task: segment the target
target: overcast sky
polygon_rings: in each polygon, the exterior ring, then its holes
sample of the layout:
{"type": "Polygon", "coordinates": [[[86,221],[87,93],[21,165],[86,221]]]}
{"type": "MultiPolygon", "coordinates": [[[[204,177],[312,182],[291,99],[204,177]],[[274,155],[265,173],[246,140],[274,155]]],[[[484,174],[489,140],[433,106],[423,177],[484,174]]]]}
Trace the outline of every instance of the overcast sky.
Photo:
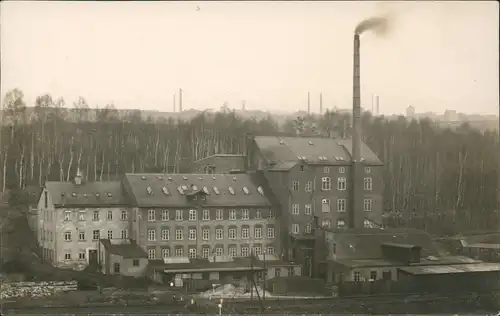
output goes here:
{"type": "Polygon", "coordinates": [[[69,105],[79,96],[84,96],[92,107],[112,102],[116,107],[171,111],[174,93],[183,87],[183,109],[219,108],[225,100],[232,107],[240,108],[245,99],[247,108],[275,111],[294,111],[307,108],[307,93],[311,92],[311,108],[317,112],[319,108],[319,92],[323,93],[324,107],[350,108],[352,104],[352,67],[353,31],[357,23],[367,17],[388,12],[394,17],[391,32],[381,39],[371,32],[361,36],[361,61],[362,105],[371,109],[372,94],[380,94],[380,108],[382,113],[403,113],[410,103],[416,107],[417,112],[455,110],[468,113],[497,114],[499,101],[499,66],[498,1],[430,2],[371,2],[131,2],[5,2],[1,4],[1,80],[2,98],[6,91],[16,87],[23,90],[28,103],[32,104],[37,95],[49,93],[56,97],[63,96],[69,105]]]}

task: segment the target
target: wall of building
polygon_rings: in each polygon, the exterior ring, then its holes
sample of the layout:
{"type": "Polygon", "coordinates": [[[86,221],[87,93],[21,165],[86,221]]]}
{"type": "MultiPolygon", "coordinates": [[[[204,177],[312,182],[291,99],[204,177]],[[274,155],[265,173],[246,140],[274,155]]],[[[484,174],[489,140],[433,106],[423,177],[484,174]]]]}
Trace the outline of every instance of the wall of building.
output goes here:
{"type": "Polygon", "coordinates": [[[274,279],[272,278],[278,277],[297,276],[301,276],[302,274],[302,267],[300,266],[288,267],[280,267],[276,266],[278,267],[267,267],[267,280],[274,279]]]}
{"type": "Polygon", "coordinates": [[[245,157],[242,155],[218,155],[216,156],[211,156],[204,159],[193,162],[190,172],[193,173],[197,173],[201,174],[208,173],[207,167],[213,167],[211,174],[212,173],[228,173],[232,170],[244,170],[245,166],[245,157]]]}
{"type": "Polygon", "coordinates": [[[112,275],[115,274],[120,274],[126,276],[140,277],[145,275],[145,273],[148,263],[148,259],[144,258],[134,258],[136,259],[128,258],[124,258],[121,256],[115,254],[111,254],[104,251],[104,255],[103,259],[101,263],[103,268],[103,273],[112,275]],[[115,272],[115,264],[119,264],[120,271],[119,273],[115,272]],[[134,261],[137,261],[138,266],[134,266],[134,261]]]}
{"type": "Polygon", "coordinates": [[[55,261],[55,252],[57,235],[55,230],[57,218],[57,213],[52,202],[50,195],[46,189],[44,189],[37,204],[38,211],[36,215],[36,232],[37,240],[42,252],[43,257],[50,262],[55,261]]]}
{"type": "Polygon", "coordinates": [[[149,209],[138,209],[138,219],[135,227],[138,245],[151,255],[153,248],[155,258],[161,258],[168,255],[170,257],[176,256],[176,249],[182,249],[182,257],[188,257],[190,249],[196,249],[196,255],[203,257],[208,253],[202,249],[209,248],[208,255],[213,255],[215,248],[223,248],[223,255],[230,255],[229,248],[236,248],[236,256],[241,256],[243,247],[248,247],[249,252],[256,247],[267,251],[272,250],[276,255],[280,255],[281,246],[279,236],[279,226],[274,217],[274,211],[270,213],[273,218],[269,218],[270,208],[241,207],[237,208],[230,207],[222,208],[206,208],[200,207],[199,209],[185,208],[172,209],[156,208],[154,220],[149,220],[148,215],[149,209]],[[223,229],[223,237],[220,241],[215,238],[216,229],[223,229]],[[236,228],[236,239],[229,239],[229,228],[236,228]],[[249,239],[242,239],[242,228],[249,228],[249,239]],[[196,240],[189,240],[189,229],[196,229],[196,240]],[[255,238],[255,227],[261,227],[262,238],[255,238]],[[182,240],[176,240],[176,229],[183,229],[182,240]],[[196,210],[196,219],[189,220],[189,210],[196,210]],[[242,219],[242,209],[248,210],[250,219],[242,219]],[[209,240],[203,240],[203,229],[209,229],[209,240]],[[274,238],[268,238],[268,228],[274,228],[274,238]],[[155,231],[155,240],[148,240],[149,231],[155,231]],[[228,218],[231,210],[235,210],[236,216],[235,220],[228,218]],[[182,220],[176,220],[176,214],[177,210],[182,211],[182,220]],[[203,219],[203,210],[208,210],[210,219],[203,219]],[[217,219],[217,210],[222,210],[223,219],[217,219]],[[163,239],[162,231],[168,231],[168,239],[163,239]],[[162,217],[163,211],[168,211],[168,220],[162,217]],[[256,217],[259,210],[262,217],[256,217]]]}

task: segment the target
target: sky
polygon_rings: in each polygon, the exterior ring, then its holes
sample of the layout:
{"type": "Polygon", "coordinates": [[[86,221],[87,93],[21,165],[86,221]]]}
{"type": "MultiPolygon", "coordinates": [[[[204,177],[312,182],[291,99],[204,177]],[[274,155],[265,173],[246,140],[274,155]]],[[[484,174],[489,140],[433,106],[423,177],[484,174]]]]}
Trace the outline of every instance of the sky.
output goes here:
{"type": "Polygon", "coordinates": [[[1,96],[14,87],[23,90],[28,105],[32,105],[36,97],[49,92],[54,98],[63,97],[69,107],[80,96],[85,97],[91,107],[113,103],[117,108],[172,111],[175,93],[177,103],[179,87],[183,89],[183,109],[219,109],[225,101],[230,108],[241,108],[244,99],[247,108],[283,112],[307,110],[307,96],[310,91],[311,112],[319,112],[319,94],[323,94],[323,108],[352,108],[353,38],[354,27],[364,19],[382,14],[391,16],[390,31],[383,36],[368,32],[361,35],[361,104],[371,110],[373,95],[379,95],[381,114],[404,113],[409,105],[413,105],[418,113],[430,111],[441,113],[450,108],[464,113],[499,114],[499,26],[497,1],[395,2],[353,1],[311,2],[307,1],[281,2],[57,2],[2,1],[1,6],[1,96]]]}

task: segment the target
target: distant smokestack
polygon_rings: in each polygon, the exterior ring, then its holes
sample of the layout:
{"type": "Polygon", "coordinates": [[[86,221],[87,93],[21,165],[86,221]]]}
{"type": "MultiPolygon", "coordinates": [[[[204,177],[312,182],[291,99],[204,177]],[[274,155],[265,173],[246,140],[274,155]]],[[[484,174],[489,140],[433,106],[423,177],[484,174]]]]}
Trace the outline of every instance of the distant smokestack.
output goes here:
{"type": "Polygon", "coordinates": [[[307,111],[310,116],[310,94],[308,91],[307,104],[307,111]]]}
{"type": "Polygon", "coordinates": [[[179,112],[182,112],[183,111],[182,98],[182,89],[179,89],[179,112]]]}
{"type": "Polygon", "coordinates": [[[376,111],[378,117],[380,115],[379,102],[379,97],[380,96],[376,95],[376,101],[375,99],[376,103],[375,102],[376,106],[376,111]]]}
{"type": "Polygon", "coordinates": [[[242,110],[245,111],[246,109],[246,102],[244,99],[242,102],[242,110]]]}
{"type": "Polygon", "coordinates": [[[175,114],[176,110],[176,103],[175,92],[173,95],[173,111],[175,114]]]}
{"type": "Polygon", "coordinates": [[[360,83],[360,42],[359,35],[355,33],[354,38],[353,73],[353,128],[352,149],[353,159],[355,162],[359,162],[361,157],[360,155],[361,147],[361,128],[362,130],[361,121],[361,116],[360,83]]]}
{"type": "Polygon", "coordinates": [[[323,113],[323,109],[322,98],[322,93],[320,93],[320,98],[319,102],[320,108],[320,115],[324,114],[323,113]]]}

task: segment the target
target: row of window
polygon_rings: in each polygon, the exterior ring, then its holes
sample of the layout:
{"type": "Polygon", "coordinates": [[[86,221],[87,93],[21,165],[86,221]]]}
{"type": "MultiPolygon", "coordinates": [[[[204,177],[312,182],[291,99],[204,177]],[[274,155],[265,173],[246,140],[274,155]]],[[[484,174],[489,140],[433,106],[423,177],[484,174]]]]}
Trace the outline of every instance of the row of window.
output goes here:
{"type": "MultiPolygon", "coordinates": [[[[322,227],[328,228],[332,228],[332,223],[330,219],[322,219],[321,224],[322,227]]],[[[292,224],[292,233],[295,234],[299,234],[301,233],[300,224],[292,224]]],[[[346,224],[345,220],[339,218],[336,222],[336,227],[339,228],[345,228],[346,224]]],[[[304,234],[308,234],[312,232],[312,224],[310,223],[306,223],[304,227],[304,234]]],[[[366,219],[364,221],[364,227],[367,228],[373,228],[373,224],[370,220],[366,219]]]]}
{"type": "MultiPolygon", "coordinates": [[[[78,241],[86,241],[87,239],[86,232],[83,230],[78,230],[77,234],[78,238],[78,241]]],[[[71,231],[65,231],[63,234],[63,240],[69,242],[73,240],[73,235],[71,231]]],[[[93,230],[92,233],[92,240],[95,241],[99,240],[101,238],[101,234],[100,230],[93,230]]],[[[123,239],[127,239],[128,237],[128,229],[124,229],[120,231],[120,233],[119,238],[123,239]]],[[[113,230],[108,230],[107,233],[107,239],[113,239],[118,237],[119,236],[115,236],[113,230]]]]}
{"type": "MultiPolygon", "coordinates": [[[[239,213],[236,209],[232,209],[228,211],[228,215],[226,219],[231,220],[238,220],[236,219],[249,220],[250,218],[250,209],[245,209],[239,210],[239,213]]],[[[199,211],[194,209],[189,210],[187,220],[192,221],[196,221],[200,216],[198,215],[199,211]]],[[[147,221],[153,222],[157,220],[157,211],[153,209],[148,210],[147,221]]],[[[170,210],[161,210],[161,221],[169,221],[171,218],[170,210]]],[[[184,210],[175,210],[175,221],[184,221],[184,210]]],[[[211,220],[210,211],[209,209],[201,210],[201,220],[211,220]]],[[[215,220],[224,220],[224,209],[216,209],[215,212],[215,220]]],[[[255,210],[254,217],[253,219],[263,219],[264,215],[262,210],[255,210]]],[[[273,211],[269,210],[266,215],[268,219],[273,219],[275,216],[273,211]]]]}
{"type": "MultiPolygon", "coordinates": [[[[331,169],[331,167],[323,167],[323,172],[326,174],[330,173],[331,169]]],[[[344,174],[346,170],[345,167],[339,167],[338,169],[339,173],[344,174]]],[[[371,167],[365,167],[364,170],[367,174],[371,173],[371,167]]]]}
{"type": "MultiPolygon", "coordinates": [[[[238,253],[238,245],[229,245],[227,249],[227,254],[231,257],[247,257],[252,254],[256,255],[260,255],[264,253],[263,247],[260,245],[254,245],[253,247],[245,246],[241,246],[238,253]]],[[[211,256],[221,256],[225,255],[224,247],[220,246],[212,248],[203,246],[201,249],[201,254],[199,254],[197,248],[193,247],[189,247],[187,253],[187,257],[191,258],[195,258],[199,257],[203,258],[207,258],[211,256]]],[[[167,258],[172,256],[179,257],[184,257],[186,256],[184,247],[179,246],[174,248],[172,254],[170,248],[162,248],[160,254],[162,258],[167,258]]],[[[157,259],[157,255],[156,248],[148,248],[148,259],[152,260],[157,259]]],[[[275,248],[271,246],[267,246],[265,250],[265,254],[274,255],[275,253],[275,248]]]]}
{"type": "MultiPolygon", "coordinates": [[[[332,191],[332,181],[331,177],[321,177],[321,191],[332,191]]],[[[343,191],[347,190],[347,179],[344,177],[338,177],[337,180],[337,191],[343,191]]],[[[372,177],[364,177],[364,191],[372,191],[373,187],[373,182],[372,177]]],[[[307,192],[313,192],[313,181],[308,181],[305,183],[304,190],[307,192]]],[[[292,181],[292,191],[300,191],[300,181],[292,181]]]]}
{"type": "MultiPolygon", "coordinates": [[[[87,219],[87,212],[84,210],[80,210],[76,213],[78,213],[78,218],[77,216],[78,221],[86,221],[87,219]]],[[[92,213],[92,221],[99,221],[101,218],[100,214],[100,210],[93,210],[92,213]]],[[[73,211],[67,210],[64,213],[64,221],[68,221],[72,220],[72,215],[73,211]]],[[[113,212],[113,210],[107,210],[106,213],[106,220],[111,221],[114,219],[113,212]]],[[[122,210],[120,214],[120,220],[124,221],[128,219],[128,214],[126,210],[122,210]]]]}
{"type": "MultiPolygon", "coordinates": [[[[336,212],[346,212],[347,206],[347,199],[341,198],[337,199],[336,206],[336,212]]],[[[330,212],[331,208],[331,203],[330,199],[322,199],[322,212],[330,212]]],[[[368,212],[372,211],[373,203],[373,199],[364,199],[364,212],[368,212]]],[[[312,204],[304,204],[304,215],[312,215],[313,211],[312,204]]],[[[292,215],[300,215],[300,204],[292,204],[292,215]]]]}
{"type": "MultiPolygon", "coordinates": [[[[185,231],[183,227],[179,227],[175,229],[175,240],[180,241],[184,240],[185,231]]],[[[227,231],[227,238],[233,240],[237,239],[238,229],[234,227],[230,227],[227,231]]],[[[170,228],[162,228],[160,232],[161,240],[166,241],[170,240],[170,228]]],[[[253,238],[258,239],[263,238],[263,227],[254,227],[253,232],[253,238]]],[[[225,228],[215,228],[215,240],[223,240],[224,238],[225,228]]],[[[201,236],[202,240],[206,241],[210,240],[211,234],[210,228],[202,228],[202,232],[201,236]]],[[[197,228],[188,228],[188,240],[197,240],[197,228]]],[[[248,227],[241,228],[241,232],[240,239],[250,239],[250,228],[248,227]]],[[[156,229],[148,229],[148,241],[157,241],[157,233],[156,229]]],[[[275,239],[275,227],[267,227],[267,239],[275,239]]]]}

